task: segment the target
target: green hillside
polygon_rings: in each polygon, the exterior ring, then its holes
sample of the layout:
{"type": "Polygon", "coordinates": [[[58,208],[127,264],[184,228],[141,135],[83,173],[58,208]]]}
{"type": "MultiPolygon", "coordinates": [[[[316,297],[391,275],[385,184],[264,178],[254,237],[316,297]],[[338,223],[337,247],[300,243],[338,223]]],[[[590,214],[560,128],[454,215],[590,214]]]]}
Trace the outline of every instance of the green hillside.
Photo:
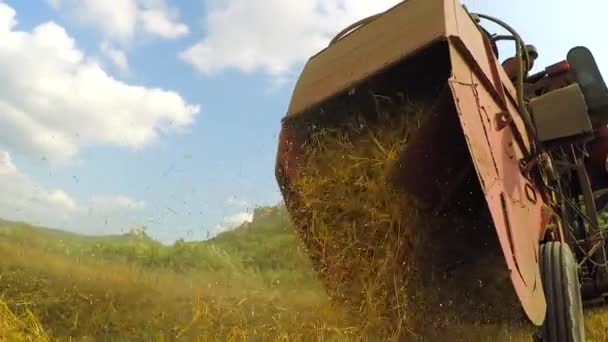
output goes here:
{"type": "MultiPolygon", "coordinates": [[[[336,330],[338,316],[327,304],[327,299],[311,271],[307,258],[299,251],[296,237],[290,229],[286,213],[283,207],[257,208],[252,222],[207,241],[191,242],[180,240],[169,246],[156,242],[141,232],[112,236],[86,236],[14,222],[0,221],[0,322],[13,322],[0,327],[0,340],[13,339],[12,331],[20,339],[42,336],[40,331],[53,338],[97,339],[102,337],[114,340],[173,339],[179,336],[188,341],[195,337],[205,340],[224,340],[228,337],[245,336],[273,340],[279,336],[293,336],[320,329],[320,337],[326,333],[321,326],[329,324],[336,330]],[[259,330],[265,325],[273,322],[282,326],[259,330]],[[319,316],[331,311],[325,319],[319,316]]],[[[330,334],[343,335],[339,330],[330,334]]]]}
{"type": "MultiPolygon", "coordinates": [[[[112,236],[92,237],[7,221],[0,221],[0,340],[67,341],[71,339],[89,341],[97,340],[212,341],[286,341],[317,340],[336,341],[357,340],[362,336],[374,340],[381,340],[373,326],[381,323],[381,318],[365,317],[363,321],[331,303],[311,270],[311,266],[290,226],[285,208],[279,206],[255,209],[253,221],[231,231],[223,233],[207,241],[189,242],[181,240],[170,246],[161,244],[141,232],[112,236]]],[[[452,340],[480,340],[489,336],[498,341],[529,341],[517,330],[487,326],[450,326],[440,332],[452,340]]],[[[589,335],[596,341],[607,340],[608,328],[603,310],[589,313],[587,324],[589,335]]]]}
{"type": "Polygon", "coordinates": [[[5,241],[9,241],[20,245],[38,248],[54,252],[75,253],[84,253],[93,250],[96,245],[105,244],[111,244],[117,246],[129,246],[134,244],[143,243],[153,245],[161,245],[160,243],[153,240],[146,235],[135,235],[131,234],[100,236],[90,236],[54,229],[34,226],[26,223],[9,221],[0,219],[0,237],[5,241]]]}
{"type": "Polygon", "coordinates": [[[256,272],[264,277],[270,283],[282,282],[294,284],[311,283],[315,281],[309,262],[289,224],[289,220],[285,208],[280,206],[257,208],[254,212],[253,221],[245,223],[234,230],[222,233],[210,240],[191,242],[180,240],[169,246],[154,240],[141,231],[111,236],[86,236],[54,229],[33,226],[28,224],[0,220],[0,242],[63,255],[123,262],[153,269],[162,268],[178,272],[188,272],[199,271],[231,273],[256,272]]]}

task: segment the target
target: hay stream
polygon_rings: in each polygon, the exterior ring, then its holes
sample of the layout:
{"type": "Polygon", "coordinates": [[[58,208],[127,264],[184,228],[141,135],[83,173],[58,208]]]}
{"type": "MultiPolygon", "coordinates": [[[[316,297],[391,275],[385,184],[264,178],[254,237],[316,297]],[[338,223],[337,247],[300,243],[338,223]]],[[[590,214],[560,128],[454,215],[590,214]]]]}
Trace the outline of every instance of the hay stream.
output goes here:
{"type": "Polygon", "coordinates": [[[370,96],[367,100],[375,103],[375,113],[352,112],[347,114],[352,120],[342,127],[325,127],[315,129],[307,145],[301,174],[294,186],[299,198],[298,210],[302,213],[299,233],[328,292],[334,301],[349,308],[360,329],[360,335],[379,339],[408,340],[484,340],[488,337],[513,339],[519,336],[526,340],[527,333],[517,326],[522,316],[517,306],[495,234],[486,216],[478,215],[483,209],[471,208],[468,215],[453,213],[434,216],[422,209],[413,197],[396,191],[387,177],[402,153],[407,153],[407,143],[421,126],[432,107],[430,101],[423,99],[408,100],[405,96],[370,96]]]}
{"type": "Polygon", "coordinates": [[[0,341],[17,341],[40,342],[46,342],[50,340],[46,335],[43,328],[38,320],[28,309],[22,318],[14,314],[4,302],[0,298],[0,341]]]}

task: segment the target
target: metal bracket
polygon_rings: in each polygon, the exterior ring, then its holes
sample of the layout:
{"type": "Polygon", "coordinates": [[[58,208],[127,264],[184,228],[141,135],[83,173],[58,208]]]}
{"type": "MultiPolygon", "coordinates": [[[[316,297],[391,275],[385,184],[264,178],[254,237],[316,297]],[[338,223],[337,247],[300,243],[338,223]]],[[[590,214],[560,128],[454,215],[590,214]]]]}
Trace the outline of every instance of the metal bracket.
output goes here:
{"type": "Polygon", "coordinates": [[[513,118],[512,117],[509,113],[505,111],[506,112],[501,112],[495,115],[495,126],[497,131],[500,131],[511,124],[513,122],[513,118]]]}

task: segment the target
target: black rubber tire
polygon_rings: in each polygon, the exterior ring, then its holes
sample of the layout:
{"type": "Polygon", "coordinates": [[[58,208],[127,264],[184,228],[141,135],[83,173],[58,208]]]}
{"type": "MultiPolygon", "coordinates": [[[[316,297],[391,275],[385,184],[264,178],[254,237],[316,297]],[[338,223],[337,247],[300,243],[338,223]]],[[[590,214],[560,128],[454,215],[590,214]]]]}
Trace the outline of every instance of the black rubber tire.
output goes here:
{"type": "Polygon", "coordinates": [[[546,318],[542,328],[542,341],[549,342],[585,342],[584,320],[580,287],[577,271],[577,263],[568,245],[560,242],[548,242],[540,246],[540,269],[547,306],[546,318]]]}

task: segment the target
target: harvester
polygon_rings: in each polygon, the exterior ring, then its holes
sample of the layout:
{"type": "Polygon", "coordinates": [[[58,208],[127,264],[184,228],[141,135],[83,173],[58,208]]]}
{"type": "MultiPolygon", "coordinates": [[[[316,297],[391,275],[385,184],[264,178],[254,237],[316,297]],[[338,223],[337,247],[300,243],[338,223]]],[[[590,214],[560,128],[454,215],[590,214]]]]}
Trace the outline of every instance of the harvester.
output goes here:
{"type": "MultiPolygon", "coordinates": [[[[439,216],[460,211],[477,214],[488,221],[499,243],[503,262],[495,267],[505,267],[520,309],[543,341],[585,341],[583,307],[603,302],[608,289],[608,270],[605,223],[602,216],[608,204],[608,133],[608,91],[590,49],[582,46],[572,47],[562,60],[532,73],[539,51],[525,42],[513,27],[495,17],[471,12],[456,0],[406,0],[384,12],[357,22],[340,32],[327,47],[308,60],[296,84],[286,115],[282,120],[276,164],[276,177],[288,210],[298,231],[303,234],[312,229],[313,214],[303,209],[305,205],[296,184],[303,174],[306,150],[313,145],[314,133],[321,128],[334,129],[351,119],[344,109],[365,105],[355,99],[365,94],[408,93],[431,102],[425,117],[417,118],[416,133],[409,135],[407,147],[394,157],[392,174],[396,176],[398,187],[427,211],[439,216]],[[500,56],[499,43],[514,45],[515,56],[500,56]],[[503,34],[490,33],[486,23],[503,27],[503,34]]],[[[309,253],[319,262],[319,245],[308,240],[309,253]]]]}

